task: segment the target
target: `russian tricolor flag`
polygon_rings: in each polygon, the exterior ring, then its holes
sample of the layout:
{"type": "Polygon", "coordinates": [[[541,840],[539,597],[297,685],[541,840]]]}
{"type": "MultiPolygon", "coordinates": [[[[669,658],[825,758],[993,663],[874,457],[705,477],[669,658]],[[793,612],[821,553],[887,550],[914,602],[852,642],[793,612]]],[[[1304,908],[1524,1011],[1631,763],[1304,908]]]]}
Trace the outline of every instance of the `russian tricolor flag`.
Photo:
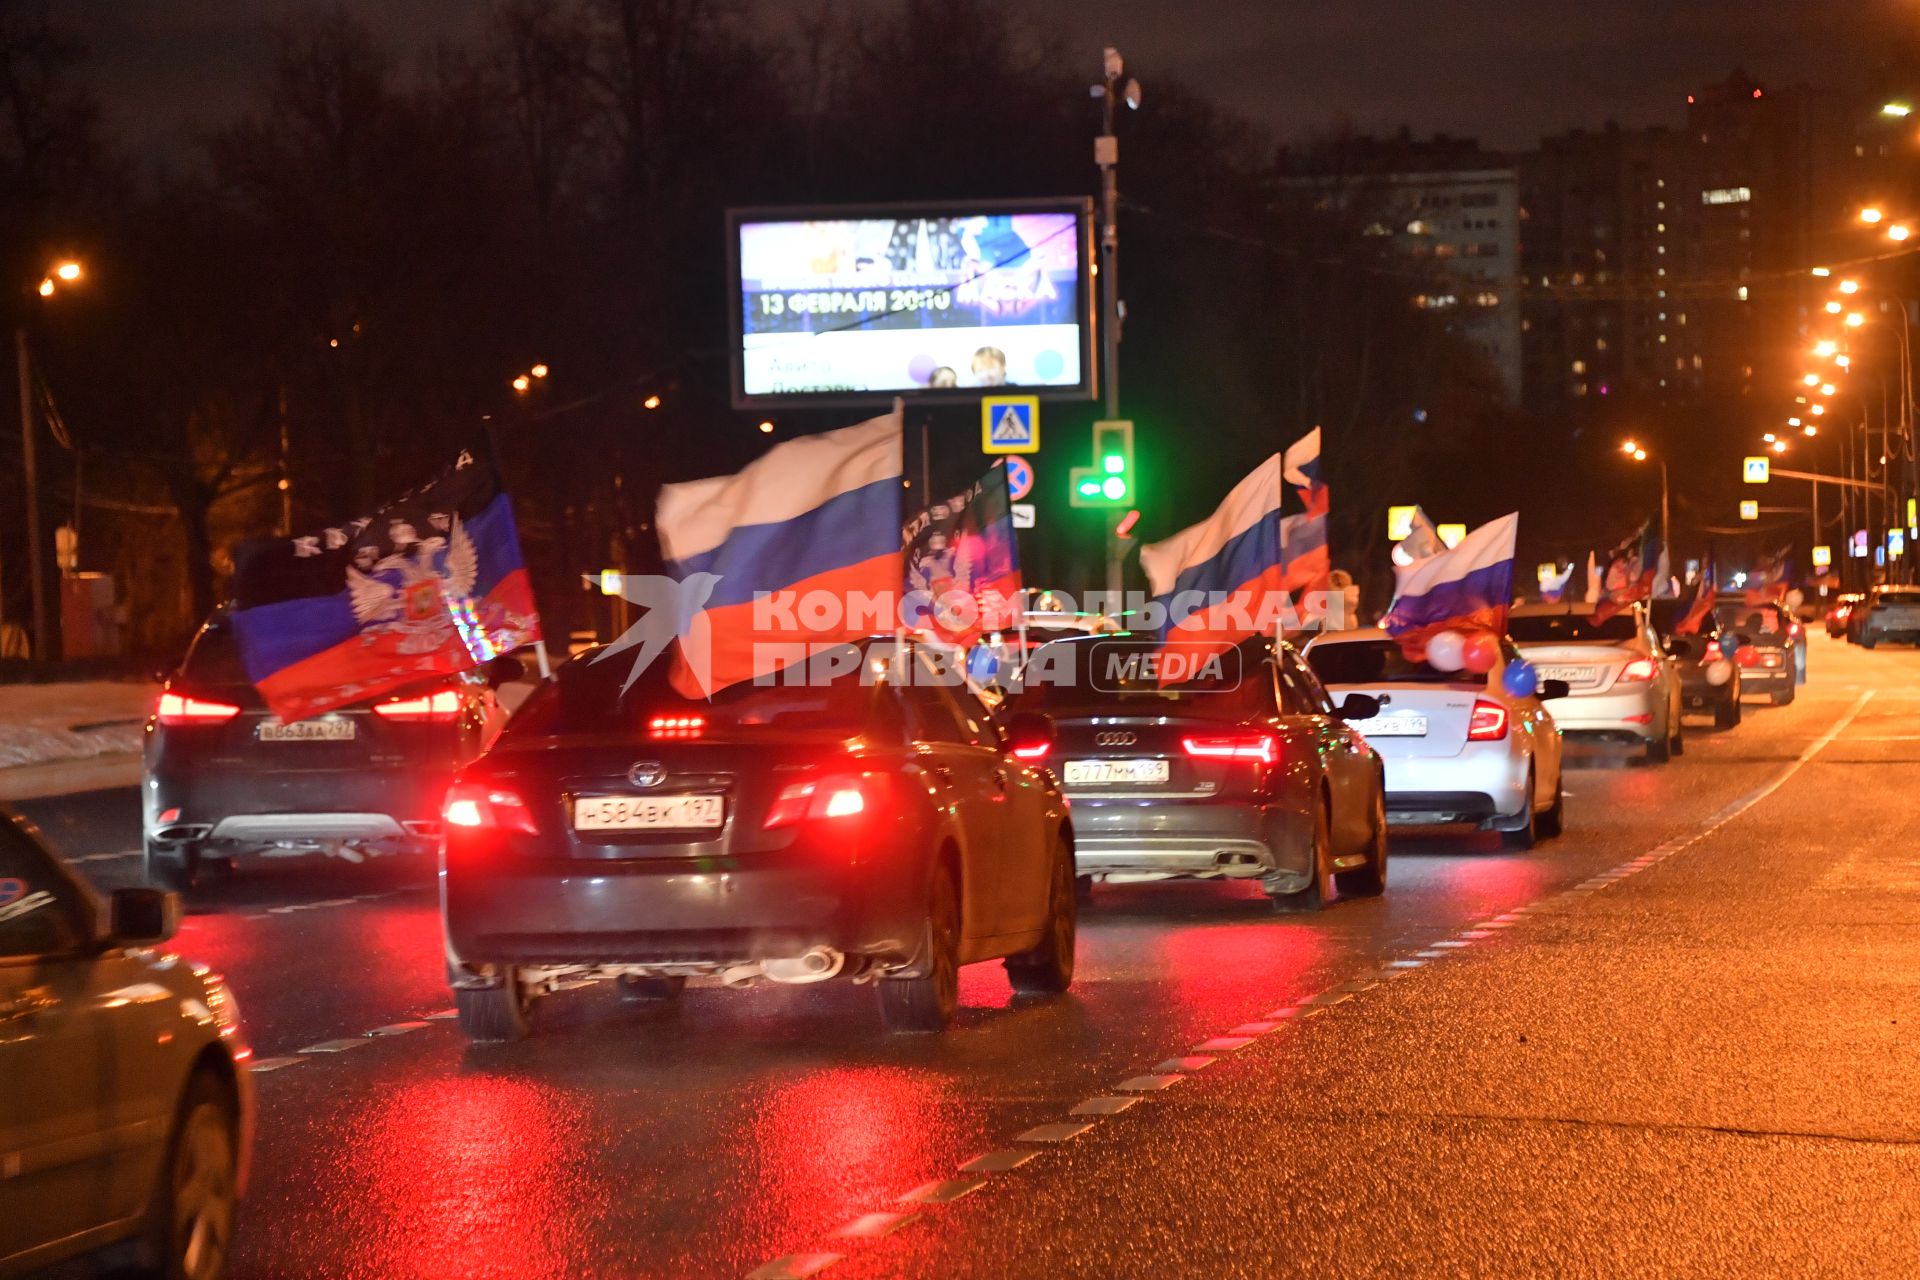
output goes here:
{"type": "Polygon", "coordinates": [[[1396,597],[1381,626],[1416,660],[1423,660],[1428,638],[1442,630],[1484,630],[1503,636],[1512,599],[1513,568],[1517,543],[1518,513],[1512,513],[1473,530],[1453,548],[1396,569],[1396,597]]]}
{"type": "Polygon", "coordinates": [[[1153,593],[1169,610],[1161,635],[1164,648],[1191,652],[1196,659],[1228,648],[1251,635],[1272,633],[1290,594],[1324,587],[1328,576],[1324,486],[1317,483],[1317,431],[1312,439],[1312,459],[1300,458],[1314,473],[1289,465],[1299,447],[1270,457],[1235,486],[1209,519],[1142,549],[1141,559],[1153,593]],[[1303,492],[1309,514],[1283,516],[1287,480],[1312,487],[1320,509],[1314,514],[1314,498],[1303,492]],[[1202,593],[1218,602],[1194,607],[1180,598],[1188,593],[1202,593]]]}
{"type": "Polygon", "coordinates": [[[900,503],[903,472],[902,411],[895,411],[858,425],[779,444],[737,474],[661,487],[656,520],[669,572],[680,580],[699,572],[719,579],[704,606],[682,621],[673,681],[683,696],[696,697],[785,668],[824,648],[892,628],[903,576],[900,503]]]}

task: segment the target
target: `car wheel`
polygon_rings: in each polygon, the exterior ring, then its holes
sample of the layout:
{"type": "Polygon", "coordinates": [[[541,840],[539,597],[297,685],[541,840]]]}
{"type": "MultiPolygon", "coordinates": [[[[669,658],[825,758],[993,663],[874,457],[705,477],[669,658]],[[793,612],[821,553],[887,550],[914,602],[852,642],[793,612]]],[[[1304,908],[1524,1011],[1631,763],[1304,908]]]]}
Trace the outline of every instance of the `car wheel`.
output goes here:
{"type": "Polygon", "coordinates": [[[1012,989],[1019,994],[1053,995],[1065,992],[1071,984],[1075,967],[1077,923],[1077,898],[1072,854],[1065,841],[1056,838],[1054,871],[1050,879],[1047,935],[1032,949],[1006,958],[1004,964],[1012,989]]]}
{"type": "Polygon", "coordinates": [[[922,945],[921,973],[916,976],[886,976],[876,983],[883,1021],[889,1030],[900,1032],[940,1032],[951,1023],[958,1001],[958,942],[961,922],[958,895],[951,873],[944,866],[934,869],[922,945]]]}
{"type": "Polygon", "coordinates": [[[498,965],[499,985],[488,988],[454,988],[457,1018],[460,1028],[472,1041],[493,1043],[517,1041],[528,1035],[531,1028],[531,997],[520,980],[515,967],[498,965]]]}
{"type": "Polygon", "coordinates": [[[1741,719],[1741,711],[1738,697],[1726,700],[1714,708],[1715,728],[1722,730],[1731,729],[1739,724],[1741,719]]]}
{"type": "Polygon", "coordinates": [[[1784,706],[1793,704],[1797,691],[1791,683],[1785,689],[1776,691],[1771,694],[1771,704],[1775,706],[1784,706]]]}
{"type": "Polygon", "coordinates": [[[187,844],[164,844],[148,839],[143,841],[144,874],[150,883],[164,889],[176,892],[185,892],[193,888],[199,879],[200,856],[194,846],[187,844]]]}
{"type": "Polygon", "coordinates": [[[1858,645],[1864,649],[1871,650],[1875,648],[1877,644],[1877,639],[1862,635],[1857,641],[1858,645]]]}
{"type": "Polygon", "coordinates": [[[1674,717],[1671,721],[1671,736],[1668,742],[1669,758],[1683,756],[1685,747],[1683,723],[1679,717],[1674,717]]]}
{"type": "Polygon", "coordinates": [[[1557,779],[1553,803],[1550,808],[1537,819],[1537,830],[1540,838],[1556,838],[1564,833],[1564,775],[1557,779]]]}
{"type": "Polygon", "coordinates": [[[1336,886],[1329,868],[1331,861],[1330,817],[1327,798],[1323,795],[1315,807],[1315,820],[1309,882],[1305,888],[1293,892],[1272,896],[1273,910],[1283,914],[1308,913],[1320,910],[1335,896],[1336,886]]]}
{"type": "Polygon", "coordinates": [[[1536,777],[1530,769],[1526,785],[1526,800],[1523,806],[1524,824],[1518,829],[1502,832],[1502,842],[1507,848],[1521,851],[1530,850],[1537,844],[1539,831],[1538,819],[1532,802],[1536,789],[1536,777]]]}
{"type": "Polygon", "coordinates": [[[1673,752],[1671,739],[1660,738],[1646,741],[1642,760],[1649,764],[1663,764],[1669,761],[1673,752]]]}
{"type": "Polygon", "coordinates": [[[1377,896],[1385,891],[1388,860],[1388,832],[1383,790],[1376,790],[1373,806],[1371,836],[1368,861],[1364,866],[1336,874],[1335,879],[1339,893],[1344,896],[1377,896]]]}
{"type": "Polygon", "coordinates": [[[640,976],[622,974],[617,979],[617,992],[623,1000],[640,1003],[655,1003],[676,1000],[683,992],[687,983],[685,976],[640,976]]]}
{"type": "Polygon", "coordinates": [[[215,1280],[226,1275],[237,1200],[237,1117],[234,1101],[224,1084],[211,1071],[201,1070],[190,1079],[161,1169],[147,1228],[146,1252],[152,1275],[170,1280],[215,1280]]]}
{"type": "Polygon", "coordinates": [[[1090,875],[1076,875],[1075,880],[1075,891],[1078,902],[1085,904],[1092,902],[1094,894],[1094,877],[1090,875]]]}

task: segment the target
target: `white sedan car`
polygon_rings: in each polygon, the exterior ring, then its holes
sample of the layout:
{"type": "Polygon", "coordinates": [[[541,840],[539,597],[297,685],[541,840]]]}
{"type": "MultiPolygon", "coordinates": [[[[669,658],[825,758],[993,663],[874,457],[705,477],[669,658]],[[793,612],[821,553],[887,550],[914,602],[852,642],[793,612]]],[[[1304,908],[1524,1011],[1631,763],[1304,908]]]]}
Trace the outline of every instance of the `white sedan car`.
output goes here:
{"type": "Polygon", "coordinates": [[[1371,719],[1351,722],[1385,762],[1388,820],[1405,824],[1471,823],[1503,833],[1510,847],[1525,849],[1563,830],[1562,738],[1542,699],[1567,693],[1564,683],[1543,683],[1538,697],[1516,698],[1506,691],[1500,675],[1507,663],[1520,657],[1509,640],[1501,640],[1502,660],[1487,677],[1463,671],[1449,673],[1407,660],[1398,643],[1375,628],[1322,634],[1308,645],[1305,655],[1311,668],[1336,699],[1359,692],[1379,699],[1382,711],[1371,719]]]}

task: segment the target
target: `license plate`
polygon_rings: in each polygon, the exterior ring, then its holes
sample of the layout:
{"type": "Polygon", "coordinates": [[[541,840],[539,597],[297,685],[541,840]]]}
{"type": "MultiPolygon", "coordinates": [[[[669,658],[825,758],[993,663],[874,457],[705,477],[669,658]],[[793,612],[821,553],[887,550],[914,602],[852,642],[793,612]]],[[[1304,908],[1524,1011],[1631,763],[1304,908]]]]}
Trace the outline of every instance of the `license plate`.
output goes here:
{"type": "Polygon", "coordinates": [[[257,738],[261,742],[352,741],[356,736],[357,725],[352,719],[335,718],[299,721],[289,724],[273,719],[262,721],[258,727],[257,738]]]}
{"type": "Polygon", "coordinates": [[[1388,716],[1349,722],[1350,726],[1369,738],[1382,737],[1423,737],[1428,734],[1429,724],[1426,716],[1388,716]]]}
{"type": "Polygon", "coordinates": [[[1557,680],[1570,684],[1587,684],[1597,682],[1597,670],[1591,667],[1575,666],[1549,666],[1536,666],[1536,673],[1541,680],[1557,680]]]}
{"type": "Polygon", "coordinates": [[[641,797],[577,797],[574,802],[574,827],[583,831],[628,830],[692,830],[720,828],[724,813],[722,797],[712,795],[664,795],[641,797]]]}
{"type": "Polygon", "coordinates": [[[1170,778],[1170,763],[1163,759],[1133,759],[1129,760],[1068,760],[1065,765],[1064,781],[1068,785],[1153,784],[1168,782],[1170,778]]]}

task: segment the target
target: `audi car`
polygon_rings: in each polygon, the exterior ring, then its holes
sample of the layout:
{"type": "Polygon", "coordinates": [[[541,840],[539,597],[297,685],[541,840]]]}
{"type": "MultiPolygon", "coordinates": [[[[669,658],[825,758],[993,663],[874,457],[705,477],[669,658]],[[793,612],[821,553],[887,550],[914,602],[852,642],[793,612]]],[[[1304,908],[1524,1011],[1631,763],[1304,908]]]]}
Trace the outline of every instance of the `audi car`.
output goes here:
{"type": "Polygon", "coordinates": [[[570,661],[522,706],[492,749],[462,772],[447,792],[440,882],[450,974],[460,1026],[475,1040],[513,1040],[527,1034],[536,1001],[562,979],[612,976],[632,999],[673,999],[692,977],[733,985],[871,981],[886,1025],[898,1031],[942,1031],[955,1013],[959,966],[1000,958],[1016,992],[1046,994],[1067,990],[1075,961],[1074,833],[1065,799],[1044,765],[1053,733],[1043,717],[1013,717],[1002,730],[940,654],[910,643],[878,639],[830,651],[782,672],[778,683],[738,683],[707,698],[683,696],[663,663],[633,674],[629,658],[595,648],[570,661]]]}
{"type": "Polygon", "coordinates": [[[143,1273],[182,1280],[215,1280],[225,1275],[236,1210],[247,1177],[254,1109],[246,1063],[251,1056],[231,992],[219,976],[154,948],[171,937],[181,913],[177,896],[150,888],[122,888],[103,901],[49,849],[31,825],[0,807],[0,1275],[20,1274],[85,1254],[120,1254],[143,1273]]]}
{"type": "Polygon", "coordinates": [[[1373,698],[1355,694],[1338,707],[1291,646],[1254,638],[1208,658],[1162,648],[1157,640],[1123,635],[1060,639],[1037,649],[1002,711],[1048,716],[1057,740],[1047,759],[1061,779],[1075,818],[1075,865],[1084,885],[1176,878],[1256,879],[1279,910],[1314,910],[1338,894],[1374,895],[1385,889],[1388,853],[1382,761],[1347,721],[1379,713],[1373,698]]]}
{"type": "Polygon", "coordinates": [[[1526,849],[1563,831],[1562,737],[1544,702],[1571,692],[1564,681],[1547,681],[1534,696],[1515,697],[1505,689],[1501,673],[1520,656],[1509,640],[1501,640],[1501,662],[1488,674],[1445,672],[1407,658],[1398,642],[1373,629],[1321,634],[1304,650],[1307,663],[1334,697],[1365,693],[1381,704],[1379,715],[1349,723],[1363,734],[1385,763],[1388,820],[1411,824],[1469,823],[1501,833],[1509,847],[1526,849]]]}
{"type": "Polygon", "coordinates": [[[1540,680],[1565,682],[1569,693],[1554,704],[1553,717],[1562,734],[1627,744],[1640,748],[1648,763],[1663,763],[1683,751],[1683,707],[1680,677],[1653,628],[1646,607],[1636,603],[1597,621],[1590,603],[1531,603],[1511,609],[1507,632],[1520,655],[1533,664],[1540,680]]]}
{"type": "Polygon", "coordinates": [[[199,628],[180,667],[167,676],[146,728],[142,795],[145,868],[150,881],[175,890],[189,889],[210,870],[231,871],[239,858],[324,852],[351,861],[392,853],[431,854],[438,846],[444,789],[456,770],[477,756],[505,722],[494,690],[522,673],[517,658],[501,658],[483,672],[434,679],[306,720],[286,724],[273,714],[247,677],[224,610],[199,628]]]}

